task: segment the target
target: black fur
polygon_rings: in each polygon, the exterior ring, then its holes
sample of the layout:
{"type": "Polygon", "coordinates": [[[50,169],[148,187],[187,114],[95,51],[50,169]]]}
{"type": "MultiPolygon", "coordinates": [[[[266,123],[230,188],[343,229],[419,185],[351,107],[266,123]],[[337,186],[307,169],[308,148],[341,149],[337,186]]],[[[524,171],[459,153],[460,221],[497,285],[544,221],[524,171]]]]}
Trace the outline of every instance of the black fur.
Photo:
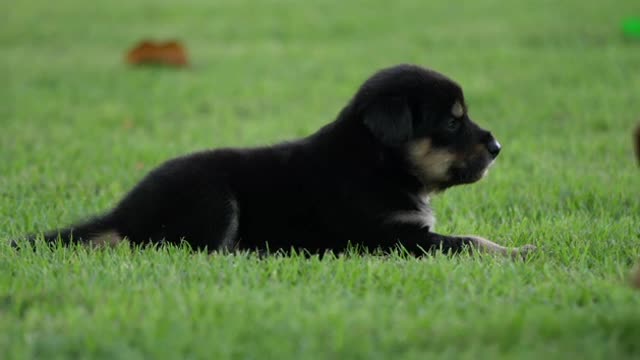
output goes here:
{"type": "Polygon", "coordinates": [[[196,249],[301,250],[313,253],[344,250],[350,243],[362,249],[395,249],[400,245],[415,255],[434,249],[458,252],[466,245],[484,247],[478,238],[439,235],[433,232],[427,195],[451,186],[479,180],[500,148],[490,133],[476,126],[467,115],[461,87],[441,74],[414,65],[400,65],[382,70],[366,81],[334,121],[308,137],[296,141],[252,149],[222,149],[205,151],[170,160],[149,173],[113,210],[86,223],[45,234],[45,241],[86,242],[105,233],[117,234],[135,244],[164,242],[177,244],[185,241],[196,249]],[[453,117],[451,109],[458,101],[465,114],[453,117]],[[410,150],[425,151],[424,160],[419,155],[409,156],[410,150]]]}

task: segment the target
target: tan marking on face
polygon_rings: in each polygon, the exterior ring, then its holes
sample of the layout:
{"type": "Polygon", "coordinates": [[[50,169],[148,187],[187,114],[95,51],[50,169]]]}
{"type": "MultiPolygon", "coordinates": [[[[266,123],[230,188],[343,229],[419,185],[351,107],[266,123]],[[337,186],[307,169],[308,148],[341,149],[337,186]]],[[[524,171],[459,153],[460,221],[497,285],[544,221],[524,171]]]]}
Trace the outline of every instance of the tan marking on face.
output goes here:
{"type": "Polygon", "coordinates": [[[430,139],[421,139],[410,143],[408,151],[409,159],[414,168],[415,173],[427,187],[431,182],[446,181],[449,179],[449,169],[456,158],[455,154],[445,150],[437,149],[432,147],[430,139]]]}
{"type": "Polygon", "coordinates": [[[456,101],[453,106],[451,110],[452,115],[456,118],[459,118],[463,116],[464,114],[464,109],[460,101],[456,101]]]}
{"type": "Polygon", "coordinates": [[[478,153],[482,153],[487,150],[486,149],[485,145],[481,144],[478,144],[474,145],[474,152],[478,153]]]}
{"type": "Polygon", "coordinates": [[[89,239],[89,245],[97,247],[114,247],[124,239],[115,231],[109,231],[102,233],[98,234],[89,239]]]}

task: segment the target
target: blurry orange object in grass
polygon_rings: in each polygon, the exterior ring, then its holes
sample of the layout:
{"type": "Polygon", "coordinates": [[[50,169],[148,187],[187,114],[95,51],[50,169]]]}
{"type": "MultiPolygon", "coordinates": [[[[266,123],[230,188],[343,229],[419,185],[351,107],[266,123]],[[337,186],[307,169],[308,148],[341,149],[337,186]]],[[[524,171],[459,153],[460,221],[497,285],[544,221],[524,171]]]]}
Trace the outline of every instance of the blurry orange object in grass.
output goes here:
{"type": "Polygon", "coordinates": [[[127,63],[134,65],[163,65],[179,67],[183,67],[188,65],[188,60],[186,51],[183,45],[176,41],[156,42],[146,40],[141,42],[129,51],[126,56],[127,63]]]}

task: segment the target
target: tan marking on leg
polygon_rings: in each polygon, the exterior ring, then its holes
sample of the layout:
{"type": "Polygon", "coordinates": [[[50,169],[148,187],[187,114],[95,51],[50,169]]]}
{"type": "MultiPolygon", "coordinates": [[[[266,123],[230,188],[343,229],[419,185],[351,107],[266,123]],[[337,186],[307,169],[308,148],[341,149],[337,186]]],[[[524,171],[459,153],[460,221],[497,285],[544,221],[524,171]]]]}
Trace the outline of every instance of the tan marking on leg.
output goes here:
{"type": "Polygon", "coordinates": [[[230,218],[228,222],[227,227],[221,241],[219,248],[222,252],[231,252],[237,249],[238,245],[239,212],[239,206],[237,202],[234,198],[229,199],[230,214],[230,218]]]}
{"type": "Polygon", "coordinates": [[[484,253],[501,255],[510,257],[514,259],[525,259],[537,248],[533,245],[525,245],[521,247],[517,248],[510,248],[502,246],[487,239],[478,236],[472,235],[466,235],[462,237],[468,238],[472,240],[476,249],[484,253]]]}
{"type": "Polygon", "coordinates": [[[98,234],[94,236],[89,239],[88,244],[93,247],[114,247],[124,239],[115,231],[109,231],[98,234]]]}
{"type": "Polygon", "coordinates": [[[487,239],[478,236],[470,235],[464,235],[463,237],[471,239],[474,244],[475,248],[483,252],[488,253],[493,253],[497,254],[506,255],[508,251],[508,248],[502,246],[487,239]]]}

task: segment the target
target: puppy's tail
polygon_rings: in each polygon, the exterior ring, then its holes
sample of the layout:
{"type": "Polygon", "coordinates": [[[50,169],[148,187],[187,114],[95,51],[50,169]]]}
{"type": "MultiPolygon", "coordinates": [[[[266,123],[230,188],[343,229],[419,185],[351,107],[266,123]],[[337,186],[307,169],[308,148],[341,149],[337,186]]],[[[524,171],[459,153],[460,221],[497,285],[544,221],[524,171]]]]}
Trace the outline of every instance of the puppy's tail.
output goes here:
{"type": "Polygon", "coordinates": [[[107,215],[96,217],[82,223],[66,228],[59,229],[41,234],[31,234],[22,239],[12,240],[11,245],[19,249],[24,243],[34,246],[38,239],[43,239],[46,244],[53,245],[59,243],[64,246],[76,244],[87,244],[91,243],[100,245],[105,243],[112,244],[121,240],[120,236],[116,230],[111,216],[107,215]]]}

